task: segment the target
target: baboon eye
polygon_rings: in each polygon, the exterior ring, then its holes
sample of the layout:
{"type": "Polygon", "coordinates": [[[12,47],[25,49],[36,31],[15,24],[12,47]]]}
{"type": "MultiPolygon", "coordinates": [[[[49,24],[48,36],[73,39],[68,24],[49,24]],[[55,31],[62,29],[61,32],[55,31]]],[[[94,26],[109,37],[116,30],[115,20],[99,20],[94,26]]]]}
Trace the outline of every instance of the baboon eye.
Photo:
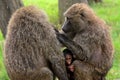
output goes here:
{"type": "Polygon", "coordinates": [[[80,17],[83,21],[85,18],[85,17],[84,13],[79,14],[82,16],[80,17]]]}
{"type": "Polygon", "coordinates": [[[85,17],[85,15],[83,13],[79,14],[83,17],[85,17]]]}
{"type": "Polygon", "coordinates": [[[67,20],[71,20],[72,18],[67,17],[67,20]]]}

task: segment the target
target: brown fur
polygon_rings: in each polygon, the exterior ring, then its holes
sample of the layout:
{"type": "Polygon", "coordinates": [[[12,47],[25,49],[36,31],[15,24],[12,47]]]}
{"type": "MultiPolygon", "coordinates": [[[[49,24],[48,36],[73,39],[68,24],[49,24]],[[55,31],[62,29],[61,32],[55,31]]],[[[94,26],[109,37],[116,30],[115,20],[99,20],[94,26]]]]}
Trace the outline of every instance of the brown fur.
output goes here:
{"type": "Polygon", "coordinates": [[[66,31],[64,30],[68,31],[64,33],[68,38],[68,40],[65,36],[61,36],[64,38],[60,38],[58,35],[58,38],[60,41],[62,43],[75,54],[77,59],[79,59],[80,60],[76,60],[73,64],[75,65],[75,80],[104,80],[106,75],[111,67],[112,66],[113,54],[113,46],[111,40],[110,34],[109,32],[109,28],[104,21],[97,17],[91,8],[85,4],[81,3],[82,4],[77,3],[73,5],[72,5],[64,14],[67,19],[65,20],[67,21],[69,25],[65,24],[63,26],[63,31],[66,31]],[[72,30],[70,31],[66,29],[68,28],[67,27],[71,26],[72,30]],[[70,40],[72,37],[73,41],[70,40]]]}
{"type": "Polygon", "coordinates": [[[30,7],[24,7],[20,9],[15,12],[10,20],[7,31],[7,35],[5,43],[4,58],[6,68],[9,76],[11,80],[53,80],[53,74],[55,74],[59,79],[64,80],[68,80],[66,75],[67,75],[66,73],[64,61],[64,57],[60,50],[60,48],[58,40],[56,38],[55,32],[52,26],[48,21],[46,16],[44,12],[40,10],[33,6],[28,6],[30,7]]]}

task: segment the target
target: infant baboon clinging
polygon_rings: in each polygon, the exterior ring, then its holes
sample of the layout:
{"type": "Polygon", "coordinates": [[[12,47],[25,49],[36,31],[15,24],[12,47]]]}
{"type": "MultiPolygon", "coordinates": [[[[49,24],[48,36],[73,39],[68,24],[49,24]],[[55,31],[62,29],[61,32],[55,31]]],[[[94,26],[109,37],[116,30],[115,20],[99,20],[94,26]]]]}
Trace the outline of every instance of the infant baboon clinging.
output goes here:
{"type": "Polygon", "coordinates": [[[65,63],[68,76],[68,79],[71,80],[75,80],[74,77],[74,65],[72,64],[75,59],[74,60],[74,55],[73,54],[70,50],[66,49],[64,49],[63,52],[65,59],[65,63]]]}
{"type": "Polygon", "coordinates": [[[81,3],[82,4],[77,3],[73,5],[65,12],[65,14],[66,20],[62,28],[62,29],[64,32],[64,34],[57,34],[58,36],[59,41],[69,49],[76,55],[76,58],[77,60],[73,62],[73,63],[75,67],[75,80],[105,80],[105,77],[112,65],[113,55],[113,46],[112,44],[110,35],[108,26],[100,19],[96,16],[92,9],[85,4],[81,3]]]}
{"type": "Polygon", "coordinates": [[[30,7],[24,7],[20,9],[15,12],[10,20],[7,31],[7,35],[5,43],[4,59],[6,68],[9,76],[11,80],[53,80],[53,75],[55,75],[61,80],[68,80],[64,61],[65,63],[64,57],[61,51],[60,52],[60,48],[58,40],[56,38],[55,32],[52,26],[48,21],[46,16],[44,12],[40,10],[33,6],[28,6],[30,7]]]}

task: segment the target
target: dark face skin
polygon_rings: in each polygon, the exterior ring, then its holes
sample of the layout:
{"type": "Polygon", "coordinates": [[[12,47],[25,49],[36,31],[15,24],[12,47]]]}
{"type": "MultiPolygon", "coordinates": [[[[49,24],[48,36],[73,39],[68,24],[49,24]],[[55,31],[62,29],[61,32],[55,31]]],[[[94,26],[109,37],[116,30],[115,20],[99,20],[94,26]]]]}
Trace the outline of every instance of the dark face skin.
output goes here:
{"type": "Polygon", "coordinates": [[[66,54],[65,59],[67,64],[70,65],[72,62],[72,56],[68,54],[66,54]]]}
{"type": "Polygon", "coordinates": [[[86,25],[86,21],[85,23],[84,18],[82,15],[77,15],[79,16],[67,17],[66,16],[65,21],[62,27],[62,29],[66,35],[68,37],[72,39],[75,37],[76,33],[77,33],[84,29],[86,25]]]}
{"type": "Polygon", "coordinates": [[[66,54],[65,59],[65,60],[68,66],[69,65],[67,68],[72,72],[74,72],[74,65],[72,65],[72,60],[73,60],[71,55],[70,54],[66,54]]]}
{"type": "Polygon", "coordinates": [[[66,33],[72,32],[74,30],[72,26],[72,24],[70,20],[71,20],[71,18],[67,18],[66,16],[65,21],[62,27],[62,30],[66,33]]]}

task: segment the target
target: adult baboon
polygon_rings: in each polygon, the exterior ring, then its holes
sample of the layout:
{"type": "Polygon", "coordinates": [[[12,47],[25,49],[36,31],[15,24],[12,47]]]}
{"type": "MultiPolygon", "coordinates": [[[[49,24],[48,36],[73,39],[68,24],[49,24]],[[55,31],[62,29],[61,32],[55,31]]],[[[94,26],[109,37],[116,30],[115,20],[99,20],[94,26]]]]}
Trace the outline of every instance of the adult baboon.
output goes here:
{"type": "Polygon", "coordinates": [[[30,7],[24,7],[18,10],[13,14],[8,26],[6,39],[5,44],[4,59],[6,68],[9,76],[11,80],[53,80],[53,76],[54,74],[61,80],[68,80],[64,61],[65,63],[64,57],[61,51],[60,50],[59,42],[56,37],[55,32],[52,26],[48,21],[46,16],[44,12],[40,10],[33,6],[28,6],[30,7]]]}
{"type": "Polygon", "coordinates": [[[92,9],[85,4],[81,3],[82,4],[77,3],[73,5],[72,5],[64,14],[66,18],[65,22],[62,28],[62,29],[64,32],[64,34],[57,34],[58,36],[59,41],[69,49],[76,55],[76,59],[78,59],[73,63],[75,67],[75,80],[105,80],[105,77],[112,65],[113,55],[113,46],[112,44],[108,26],[100,19],[96,16],[92,9]]]}

